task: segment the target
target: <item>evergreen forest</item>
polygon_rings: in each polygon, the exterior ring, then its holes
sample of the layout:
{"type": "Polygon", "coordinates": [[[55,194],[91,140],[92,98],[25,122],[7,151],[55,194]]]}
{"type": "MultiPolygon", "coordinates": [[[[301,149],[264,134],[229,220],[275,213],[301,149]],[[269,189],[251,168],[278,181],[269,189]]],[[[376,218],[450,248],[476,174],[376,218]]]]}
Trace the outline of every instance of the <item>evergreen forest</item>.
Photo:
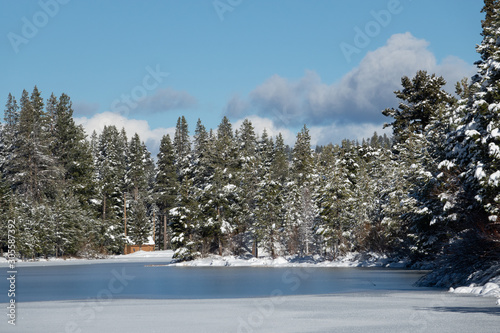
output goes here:
{"type": "Polygon", "coordinates": [[[31,92],[24,90],[19,97],[8,94],[0,135],[0,248],[6,252],[8,221],[14,221],[17,252],[20,258],[72,256],[95,257],[123,252],[125,244],[144,244],[154,238],[157,250],[172,249],[180,261],[212,254],[254,256],[265,254],[274,257],[285,255],[320,256],[329,260],[353,251],[383,253],[393,257],[410,258],[414,263],[431,262],[447,271],[463,270],[465,276],[500,261],[500,4],[496,0],[485,0],[482,41],[478,47],[477,75],[457,83],[455,95],[445,92],[445,78],[423,71],[402,78],[400,90],[395,92],[400,106],[381,110],[393,132],[391,137],[376,134],[361,141],[345,140],[338,144],[311,147],[311,137],[306,125],[298,132],[294,146],[287,146],[281,134],[271,137],[266,131],[257,134],[249,119],[236,129],[225,116],[216,129],[207,129],[200,120],[190,129],[184,116],[178,118],[174,136],[163,135],[157,157],[152,155],[139,135],[107,125],[101,133],[88,134],[74,122],[71,98],[65,94],[44,96],[36,86],[31,92]]]}

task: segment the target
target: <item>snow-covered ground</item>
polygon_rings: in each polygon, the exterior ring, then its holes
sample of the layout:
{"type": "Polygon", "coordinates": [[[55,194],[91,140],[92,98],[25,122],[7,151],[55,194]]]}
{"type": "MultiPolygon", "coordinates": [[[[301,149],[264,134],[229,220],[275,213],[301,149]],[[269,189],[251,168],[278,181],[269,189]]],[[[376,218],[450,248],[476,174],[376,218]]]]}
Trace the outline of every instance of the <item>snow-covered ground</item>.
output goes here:
{"type": "MultiPolygon", "coordinates": [[[[437,332],[442,333],[471,332],[498,333],[500,308],[492,305],[486,298],[440,292],[417,291],[413,292],[382,292],[308,296],[280,296],[263,298],[202,300],[102,300],[99,304],[92,300],[82,301],[31,302],[19,304],[17,323],[15,327],[8,325],[6,317],[0,321],[0,332],[106,332],[110,333],[117,332],[238,332],[275,332],[368,332],[372,333],[437,332]]],[[[7,304],[0,304],[4,309],[7,304]]]]}
{"type": "Polygon", "coordinates": [[[450,292],[458,294],[472,294],[480,296],[484,296],[497,297],[497,305],[500,305],[500,276],[499,276],[492,279],[487,283],[483,286],[477,286],[473,284],[467,287],[450,288],[450,292]]]}
{"type": "MultiPolygon", "coordinates": [[[[123,262],[162,262],[166,264],[172,263],[173,251],[169,250],[164,251],[157,251],[151,252],[143,251],[139,251],[126,255],[117,255],[109,256],[104,259],[93,259],[71,258],[58,258],[40,259],[33,261],[16,261],[16,267],[41,266],[66,265],[97,264],[123,262]]],[[[0,256],[0,267],[8,267],[8,261],[4,258],[0,256]]]]}
{"type": "Polygon", "coordinates": [[[177,266],[248,266],[284,267],[339,267],[381,267],[402,268],[406,267],[408,263],[403,260],[397,260],[391,259],[385,256],[374,253],[361,254],[357,253],[350,253],[345,256],[339,258],[333,261],[323,260],[320,256],[302,257],[292,256],[278,257],[274,259],[267,257],[263,257],[257,258],[253,257],[245,258],[233,256],[220,256],[214,255],[204,258],[184,262],[176,263],[177,266]]]}

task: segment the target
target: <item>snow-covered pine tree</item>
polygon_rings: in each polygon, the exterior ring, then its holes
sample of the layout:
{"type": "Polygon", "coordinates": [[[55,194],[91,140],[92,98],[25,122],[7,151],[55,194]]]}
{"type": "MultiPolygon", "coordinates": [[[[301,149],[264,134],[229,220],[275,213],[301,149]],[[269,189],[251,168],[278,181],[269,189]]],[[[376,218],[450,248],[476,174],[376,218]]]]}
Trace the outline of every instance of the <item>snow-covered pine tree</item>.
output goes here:
{"type": "Polygon", "coordinates": [[[414,78],[402,77],[403,90],[394,92],[401,101],[398,109],[386,109],[382,113],[395,119],[389,126],[393,126],[395,154],[399,167],[403,166],[405,183],[404,187],[408,195],[401,206],[401,215],[408,237],[408,247],[416,257],[431,255],[437,253],[447,233],[439,231],[440,225],[436,223],[435,217],[439,215],[442,210],[442,205],[434,190],[437,182],[436,178],[439,173],[437,168],[438,164],[437,158],[441,153],[436,145],[440,142],[439,138],[432,139],[430,133],[438,137],[442,131],[443,113],[455,100],[441,88],[446,84],[444,78],[433,75],[428,75],[426,71],[418,71],[414,78]]]}
{"type": "Polygon", "coordinates": [[[313,247],[315,243],[314,236],[314,226],[317,215],[316,207],[314,203],[315,199],[315,187],[313,182],[314,168],[314,160],[311,148],[311,137],[305,124],[298,134],[293,150],[291,172],[292,183],[288,185],[290,197],[289,209],[287,221],[287,232],[291,238],[290,244],[299,244],[298,252],[302,255],[307,255],[313,252],[313,247]]]}
{"type": "Polygon", "coordinates": [[[181,182],[175,208],[173,208],[169,211],[170,219],[170,225],[172,232],[172,238],[171,240],[173,249],[175,249],[174,258],[185,260],[194,258],[200,255],[198,250],[199,246],[199,236],[196,232],[195,218],[197,210],[197,206],[192,196],[192,179],[185,177],[181,182]]]}
{"type": "Polygon", "coordinates": [[[1,138],[2,148],[0,154],[0,169],[6,179],[12,179],[14,169],[12,164],[13,152],[16,146],[15,145],[18,138],[19,130],[19,107],[15,98],[11,93],[9,93],[4,112],[4,123],[2,127],[1,138]]]}
{"type": "Polygon", "coordinates": [[[128,155],[128,165],[126,175],[127,192],[131,193],[134,200],[138,199],[139,195],[143,196],[146,191],[147,191],[149,183],[149,177],[148,172],[146,169],[146,156],[139,136],[136,132],[132,137],[129,144],[128,155]]]}
{"type": "Polygon", "coordinates": [[[253,125],[248,119],[245,119],[240,128],[238,140],[239,150],[239,167],[236,175],[237,181],[236,185],[240,188],[242,194],[240,202],[241,206],[239,220],[241,224],[240,237],[240,247],[243,247],[247,233],[252,243],[252,254],[258,257],[258,246],[259,238],[256,231],[255,224],[256,195],[258,190],[260,160],[257,154],[257,140],[253,125]]]}
{"type": "Polygon", "coordinates": [[[50,131],[53,135],[51,146],[52,155],[55,156],[64,173],[62,180],[65,188],[69,188],[76,196],[83,207],[88,206],[89,200],[96,195],[96,185],[94,181],[94,163],[90,144],[86,139],[86,135],[82,126],[77,126],[74,121],[73,114],[72,103],[69,96],[63,93],[58,100],[53,94],[49,100],[47,108],[50,121],[50,131]]]}
{"type": "Polygon", "coordinates": [[[169,134],[163,136],[160,145],[159,152],[157,156],[156,176],[154,186],[154,198],[161,217],[157,230],[162,230],[158,234],[160,235],[158,241],[166,246],[169,241],[169,236],[167,236],[167,239],[163,239],[163,235],[169,235],[170,235],[171,231],[167,225],[167,230],[164,230],[166,224],[162,222],[168,219],[168,215],[170,210],[175,207],[179,188],[179,184],[176,171],[174,150],[169,134]]]}
{"type": "Polygon", "coordinates": [[[473,229],[476,237],[484,244],[490,241],[498,242],[500,238],[500,124],[499,116],[500,108],[500,2],[496,0],[486,0],[482,11],[486,19],[482,21],[483,41],[476,49],[482,58],[477,63],[478,73],[473,77],[471,87],[464,82],[457,86],[457,91],[462,97],[451,116],[453,129],[449,135],[447,143],[450,147],[446,160],[440,162],[443,180],[451,185],[442,188],[441,197],[445,204],[445,217],[462,229],[473,229]]]}
{"type": "Polygon", "coordinates": [[[367,220],[361,225],[360,234],[358,234],[358,242],[361,246],[360,250],[371,251],[382,253],[393,252],[399,245],[399,239],[401,227],[399,206],[406,194],[399,185],[404,178],[400,172],[401,170],[397,163],[392,160],[390,147],[385,142],[385,138],[374,134],[370,141],[370,144],[362,147],[358,151],[363,162],[360,172],[362,176],[358,178],[357,195],[364,208],[364,216],[367,220]]]}
{"type": "Polygon", "coordinates": [[[224,117],[218,127],[216,137],[213,158],[214,171],[213,184],[214,198],[213,202],[216,212],[215,222],[218,227],[219,253],[223,253],[223,247],[234,253],[239,253],[241,249],[241,240],[236,237],[244,227],[239,219],[241,215],[239,211],[241,207],[241,190],[237,185],[239,179],[235,179],[239,168],[238,149],[231,123],[227,117],[224,117]]]}
{"type": "Polygon", "coordinates": [[[195,228],[199,238],[199,246],[202,257],[217,250],[221,253],[222,249],[219,241],[221,236],[220,225],[218,222],[218,207],[217,192],[214,184],[215,164],[217,152],[215,146],[216,139],[211,129],[208,133],[199,118],[196,128],[194,138],[193,165],[193,173],[194,197],[198,203],[195,216],[195,228]]]}
{"type": "Polygon", "coordinates": [[[177,173],[179,177],[179,181],[182,181],[186,177],[190,178],[191,168],[191,143],[189,138],[189,134],[188,125],[186,120],[184,116],[178,118],[174,137],[173,144],[175,155],[175,162],[177,173]]]}
{"type": "MultiPolygon", "coordinates": [[[[479,72],[472,79],[473,94],[467,106],[467,113],[463,121],[464,126],[462,130],[469,142],[467,146],[470,152],[470,158],[466,160],[469,171],[474,173],[474,182],[478,186],[475,198],[487,214],[487,220],[479,222],[482,226],[487,237],[500,242],[500,111],[500,0],[485,0],[485,5],[482,11],[486,15],[482,23],[483,31],[483,42],[476,48],[482,59],[476,63],[479,72]]],[[[460,161],[462,166],[465,161],[460,161]]]]}
{"type": "Polygon", "coordinates": [[[142,192],[138,192],[137,196],[131,200],[130,209],[127,215],[127,229],[128,227],[127,234],[133,244],[139,245],[139,250],[141,250],[143,244],[147,243],[149,237],[151,237],[153,232],[153,224],[150,215],[149,217],[146,209],[145,200],[142,196],[142,192]]]}
{"type": "Polygon", "coordinates": [[[10,188],[3,177],[3,176],[0,172],[0,254],[3,254],[4,247],[7,247],[8,241],[8,228],[9,220],[14,217],[10,216],[11,209],[11,197],[12,197],[11,193],[10,188]]]}
{"type": "Polygon", "coordinates": [[[61,170],[58,167],[55,159],[51,154],[49,147],[49,132],[47,131],[48,121],[43,107],[44,105],[41,95],[36,86],[33,91],[30,98],[25,89],[20,101],[19,130],[11,160],[9,174],[12,176],[10,182],[16,192],[24,194],[39,204],[46,196],[53,196],[56,179],[60,179],[61,170]]]}
{"type": "Polygon", "coordinates": [[[323,150],[322,154],[321,179],[320,193],[318,202],[321,219],[321,224],[315,232],[323,237],[323,251],[334,258],[352,249],[351,243],[352,239],[352,234],[356,225],[354,215],[356,199],[355,198],[356,176],[358,166],[355,160],[355,146],[351,145],[348,141],[344,140],[342,147],[338,146],[326,146],[323,150]]]}
{"type": "Polygon", "coordinates": [[[101,246],[111,252],[120,253],[123,245],[124,229],[123,212],[124,204],[126,164],[127,148],[126,133],[117,131],[117,127],[113,126],[105,126],[99,138],[99,154],[97,160],[96,171],[98,176],[99,186],[99,191],[101,195],[100,221],[99,234],[101,238],[95,241],[101,246]]]}
{"type": "Polygon", "coordinates": [[[135,132],[128,146],[128,165],[125,178],[127,189],[127,193],[130,193],[130,211],[127,215],[128,220],[127,227],[128,227],[127,234],[133,243],[141,246],[146,242],[148,237],[152,231],[153,226],[151,221],[152,217],[147,210],[153,203],[150,194],[150,189],[152,185],[152,178],[154,167],[150,154],[145,145],[140,139],[139,135],[135,132]]]}
{"type": "Polygon", "coordinates": [[[441,172],[440,178],[439,196],[444,205],[442,216],[445,223],[453,227],[448,244],[444,244],[441,266],[424,280],[421,284],[442,286],[461,285],[486,281],[492,277],[490,269],[498,265],[500,254],[500,177],[500,119],[500,2],[496,0],[485,0],[483,10],[485,18],[482,22],[482,43],[475,48],[482,58],[477,62],[478,72],[473,78],[470,86],[464,81],[457,85],[457,93],[461,99],[453,109],[449,117],[451,130],[448,134],[447,147],[447,158],[438,164],[441,172]]]}
{"type": "Polygon", "coordinates": [[[211,145],[211,138],[205,127],[202,123],[200,119],[198,119],[195,131],[193,146],[193,185],[198,189],[203,189],[209,182],[213,174],[212,156],[211,145]]]}
{"type": "Polygon", "coordinates": [[[311,138],[309,132],[305,124],[299,133],[298,132],[293,150],[291,171],[292,171],[294,181],[300,186],[307,185],[310,180],[312,174],[313,168],[313,158],[311,148],[311,138]]]}
{"type": "Polygon", "coordinates": [[[284,217],[284,213],[283,208],[284,204],[283,187],[279,182],[273,179],[271,172],[268,172],[261,178],[256,195],[256,207],[255,211],[256,219],[254,227],[255,229],[254,233],[261,246],[265,248],[268,255],[274,258],[281,252],[281,233],[284,217]]]}
{"type": "Polygon", "coordinates": [[[273,152],[273,162],[271,166],[271,171],[273,176],[272,178],[277,181],[283,186],[289,177],[289,165],[288,156],[284,142],[283,136],[280,132],[276,138],[275,146],[273,152]]]}

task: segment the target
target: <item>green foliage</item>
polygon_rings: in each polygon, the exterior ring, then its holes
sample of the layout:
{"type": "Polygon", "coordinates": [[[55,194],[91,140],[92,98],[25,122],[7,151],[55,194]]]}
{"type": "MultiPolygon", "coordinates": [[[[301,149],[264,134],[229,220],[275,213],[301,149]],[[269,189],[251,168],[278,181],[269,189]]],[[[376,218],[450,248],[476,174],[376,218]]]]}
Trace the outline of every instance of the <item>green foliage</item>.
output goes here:
{"type": "Polygon", "coordinates": [[[20,255],[26,258],[41,256],[121,252],[126,240],[124,223],[127,218],[129,242],[144,244],[155,227],[158,242],[168,243],[178,259],[185,260],[213,253],[260,256],[259,249],[272,257],[283,255],[321,255],[331,258],[353,251],[371,251],[409,255],[416,260],[432,260],[451,251],[484,258],[498,252],[500,204],[500,102],[499,1],[485,0],[482,41],[477,48],[481,60],[477,62],[478,73],[470,82],[464,79],[455,87],[459,101],[443,90],[445,79],[423,71],[401,79],[402,89],[394,93],[400,101],[398,108],[385,109],[382,113],[392,119],[393,138],[376,134],[360,143],[348,140],[311,149],[311,137],[305,124],[297,135],[293,148],[286,146],[282,134],[270,138],[268,132],[258,133],[247,118],[235,132],[228,118],[224,117],[216,130],[207,130],[198,119],[192,143],[185,117],[178,117],[173,142],[168,135],[163,136],[155,165],[145,145],[136,133],[128,142],[126,130],[108,126],[87,138],[82,128],[74,123],[71,99],[63,93],[59,98],[52,95],[44,102],[36,86],[31,95],[24,90],[19,102],[9,93],[0,138],[0,244],[5,250],[5,221],[14,220],[20,255]],[[167,231],[161,222],[167,218],[167,231]]]}

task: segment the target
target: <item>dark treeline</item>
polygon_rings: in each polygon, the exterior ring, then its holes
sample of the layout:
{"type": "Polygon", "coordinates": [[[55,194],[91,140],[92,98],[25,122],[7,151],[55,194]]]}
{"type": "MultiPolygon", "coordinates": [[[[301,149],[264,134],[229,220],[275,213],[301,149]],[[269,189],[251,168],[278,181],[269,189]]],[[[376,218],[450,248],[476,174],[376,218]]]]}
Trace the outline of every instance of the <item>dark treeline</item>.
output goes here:
{"type": "Polygon", "coordinates": [[[477,62],[478,72],[470,82],[465,79],[456,85],[456,97],[444,92],[445,79],[421,70],[412,78],[402,77],[402,90],[395,92],[401,102],[398,108],[382,111],[392,120],[393,137],[375,135],[360,142],[344,141],[339,145],[328,144],[312,150],[309,132],[306,126],[298,133],[293,148],[286,146],[281,134],[271,138],[265,131],[257,134],[248,119],[236,130],[225,116],[216,130],[207,130],[199,120],[191,137],[185,117],[178,118],[174,137],[163,136],[156,162],[136,133],[129,140],[125,131],[109,126],[87,138],[82,127],[74,124],[71,99],[64,94],[43,99],[36,86],[30,94],[24,90],[19,101],[9,93],[1,129],[0,240],[4,251],[7,245],[7,220],[15,221],[17,250],[22,257],[73,255],[84,256],[122,252],[126,242],[142,244],[154,236],[157,249],[172,248],[181,260],[212,254],[259,255],[258,249],[264,249],[268,255],[320,255],[330,259],[349,251],[374,251],[441,263],[445,270],[464,269],[471,272],[482,268],[481,264],[498,260],[500,249],[500,116],[499,1],[485,0],[482,43],[476,48],[482,59],[477,62]]]}

